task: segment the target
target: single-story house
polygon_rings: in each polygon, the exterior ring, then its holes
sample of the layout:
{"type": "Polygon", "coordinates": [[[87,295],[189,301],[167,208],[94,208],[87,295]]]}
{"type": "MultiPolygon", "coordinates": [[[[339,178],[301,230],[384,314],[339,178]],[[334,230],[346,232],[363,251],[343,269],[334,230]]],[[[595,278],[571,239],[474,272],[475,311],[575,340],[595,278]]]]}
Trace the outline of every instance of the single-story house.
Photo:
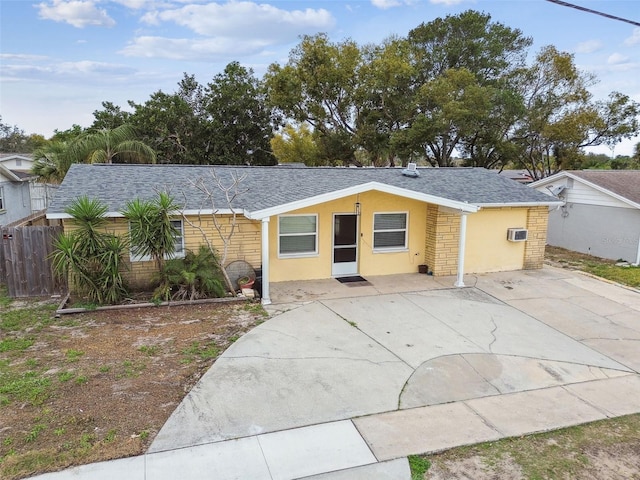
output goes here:
{"type": "MultiPolygon", "coordinates": [[[[75,164],[68,172],[47,212],[48,219],[61,219],[65,228],[71,223],[65,210],[76,197],[86,196],[100,200],[108,206],[109,230],[125,235],[129,226],[120,213],[128,201],[136,198],[151,199],[160,191],[168,191],[182,207],[174,219],[181,235],[176,239],[177,251],[196,250],[203,241],[203,230],[214,242],[218,237],[210,216],[214,213],[229,227],[233,211],[239,220],[229,250],[228,261],[241,259],[262,270],[263,302],[269,303],[269,282],[318,279],[354,275],[378,275],[417,272],[423,264],[435,275],[456,275],[455,285],[464,286],[463,273],[540,268],[543,263],[549,207],[559,206],[562,202],[485,169],[475,168],[316,168],[169,165],[75,164]],[[227,191],[234,198],[230,204],[219,184],[228,189],[236,179],[238,188],[227,191]]],[[[131,256],[130,283],[135,284],[147,280],[154,264],[131,256]]]]}
{"type": "Polygon", "coordinates": [[[616,260],[620,259],[634,263],[640,263],[640,170],[581,170],[579,171],[563,171],[528,185],[538,191],[545,193],[562,201],[562,205],[550,212],[547,244],[604,258],[616,260]]]}
{"type": "Polygon", "coordinates": [[[0,165],[10,170],[15,170],[23,172],[30,172],[34,162],[31,154],[13,153],[0,153],[0,165]]]}

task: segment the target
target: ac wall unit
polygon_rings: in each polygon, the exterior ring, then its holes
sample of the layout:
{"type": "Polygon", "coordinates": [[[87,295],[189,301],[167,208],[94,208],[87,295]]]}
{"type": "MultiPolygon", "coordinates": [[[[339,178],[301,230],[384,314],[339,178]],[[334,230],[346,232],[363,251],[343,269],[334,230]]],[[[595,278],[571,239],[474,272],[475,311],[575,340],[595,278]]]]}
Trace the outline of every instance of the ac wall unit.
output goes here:
{"type": "Polygon", "coordinates": [[[521,228],[509,228],[507,234],[507,240],[513,242],[527,241],[528,236],[528,230],[521,228]]]}

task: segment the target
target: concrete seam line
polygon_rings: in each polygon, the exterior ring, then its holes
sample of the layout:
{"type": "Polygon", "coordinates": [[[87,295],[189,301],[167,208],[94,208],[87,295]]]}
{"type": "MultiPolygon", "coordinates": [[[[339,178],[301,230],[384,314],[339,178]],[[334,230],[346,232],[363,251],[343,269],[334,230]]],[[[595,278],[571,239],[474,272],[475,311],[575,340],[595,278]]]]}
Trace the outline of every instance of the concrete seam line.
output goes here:
{"type": "Polygon", "coordinates": [[[499,428],[468,404],[466,400],[459,403],[461,403],[475,415],[488,427],[503,437],[507,437],[506,433],[502,432],[499,428]]]}

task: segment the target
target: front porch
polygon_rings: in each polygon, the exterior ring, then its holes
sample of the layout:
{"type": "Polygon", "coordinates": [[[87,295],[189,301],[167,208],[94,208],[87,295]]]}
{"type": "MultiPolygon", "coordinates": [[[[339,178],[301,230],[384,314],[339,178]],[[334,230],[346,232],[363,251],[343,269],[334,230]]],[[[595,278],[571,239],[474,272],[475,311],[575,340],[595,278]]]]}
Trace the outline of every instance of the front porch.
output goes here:
{"type": "MultiPolygon", "coordinates": [[[[319,300],[337,299],[358,296],[373,296],[386,294],[445,289],[455,288],[457,276],[434,276],[417,273],[370,276],[366,276],[364,282],[341,283],[336,278],[314,280],[275,282],[270,283],[270,293],[272,305],[268,307],[270,311],[286,311],[291,306],[319,300]]],[[[475,276],[464,277],[467,285],[473,286],[475,282],[475,276]]]]}

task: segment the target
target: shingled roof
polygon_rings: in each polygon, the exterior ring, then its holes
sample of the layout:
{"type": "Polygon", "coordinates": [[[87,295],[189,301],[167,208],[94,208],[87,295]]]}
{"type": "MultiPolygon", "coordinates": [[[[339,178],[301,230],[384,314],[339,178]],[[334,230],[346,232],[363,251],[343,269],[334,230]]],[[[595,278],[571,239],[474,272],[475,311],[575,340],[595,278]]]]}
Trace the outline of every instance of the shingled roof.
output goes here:
{"type": "Polygon", "coordinates": [[[147,199],[155,197],[158,191],[169,191],[177,202],[184,205],[184,210],[211,209],[211,204],[204,194],[194,188],[193,183],[202,180],[215,195],[216,208],[227,209],[227,204],[222,193],[215,183],[212,172],[227,186],[232,182],[232,176],[241,177],[240,188],[242,192],[234,201],[234,208],[241,209],[251,218],[259,218],[261,212],[272,215],[275,209],[299,208],[298,202],[310,201],[317,203],[361,191],[389,188],[392,192],[442,205],[474,211],[483,206],[510,205],[553,205],[557,202],[548,196],[482,168],[419,168],[420,176],[415,178],[404,176],[399,168],[289,168],[285,166],[266,167],[171,165],[75,164],[70,168],[46,214],[50,218],[66,217],[65,210],[76,197],[85,196],[98,199],[106,204],[111,215],[115,215],[124,208],[128,201],[136,198],[147,199]]]}
{"type": "Polygon", "coordinates": [[[640,170],[581,170],[579,171],[569,171],[567,172],[592,184],[596,185],[620,196],[628,199],[640,205],[640,170]]]}

